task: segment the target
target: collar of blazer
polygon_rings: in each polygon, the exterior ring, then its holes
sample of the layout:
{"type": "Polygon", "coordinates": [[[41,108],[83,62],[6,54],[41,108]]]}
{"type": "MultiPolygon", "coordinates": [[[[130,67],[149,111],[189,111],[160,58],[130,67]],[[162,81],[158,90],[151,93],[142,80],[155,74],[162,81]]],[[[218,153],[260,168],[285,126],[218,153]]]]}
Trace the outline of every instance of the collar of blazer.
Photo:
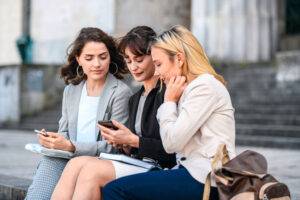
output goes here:
{"type": "MultiPolygon", "coordinates": [[[[100,96],[97,111],[97,116],[96,120],[104,120],[105,115],[107,111],[108,106],[110,106],[110,103],[113,95],[118,85],[118,81],[112,74],[108,73],[103,89],[100,96]]],[[[70,100],[74,102],[72,105],[73,107],[74,112],[75,112],[73,116],[75,117],[74,122],[74,126],[75,124],[74,130],[76,133],[75,135],[77,135],[77,125],[78,116],[79,106],[82,90],[84,85],[84,81],[83,81],[76,87],[74,87],[74,90],[69,92],[70,96],[70,100]]],[[[96,138],[98,138],[99,131],[95,131],[97,134],[96,133],[96,138]]],[[[97,127],[95,127],[96,129],[97,130],[97,127]]]]}

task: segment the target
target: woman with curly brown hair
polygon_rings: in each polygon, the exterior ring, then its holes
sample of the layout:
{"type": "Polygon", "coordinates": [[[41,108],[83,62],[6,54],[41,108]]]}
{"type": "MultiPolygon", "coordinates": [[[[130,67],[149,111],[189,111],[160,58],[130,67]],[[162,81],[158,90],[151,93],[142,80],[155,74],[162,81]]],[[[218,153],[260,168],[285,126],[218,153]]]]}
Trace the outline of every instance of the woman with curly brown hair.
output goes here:
{"type": "MultiPolygon", "coordinates": [[[[39,143],[44,147],[72,152],[74,157],[81,156],[96,156],[103,152],[116,152],[115,148],[102,139],[99,129],[96,125],[98,120],[107,120],[114,119],[126,125],[128,118],[128,101],[131,94],[129,87],[120,80],[127,71],[123,57],[118,52],[113,38],[98,28],[83,28],[71,46],[67,64],[61,70],[61,76],[67,85],[64,90],[62,106],[62,116],[59,122],[59,127],[58,132],[47,132],[47,136],[40,134],[38,135],[39,143]]],[[[44,156],[39,164],[31,186],[28,190],[26,199],[50,199],[54,189],[68,160],[66,159],[44,156]]],[[[84,157],[88,160],[92,157],[84,157]]]]}

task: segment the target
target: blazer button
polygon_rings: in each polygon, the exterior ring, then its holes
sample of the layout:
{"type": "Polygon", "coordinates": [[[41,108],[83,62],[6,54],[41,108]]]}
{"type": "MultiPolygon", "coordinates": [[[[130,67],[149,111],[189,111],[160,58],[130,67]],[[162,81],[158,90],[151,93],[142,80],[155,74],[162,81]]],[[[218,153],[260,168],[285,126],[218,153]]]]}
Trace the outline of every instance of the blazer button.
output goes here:
{"type": "Polygon", "coordinates": [[[185,161],[186,159],[186,157],[181,157],[180,159],[181,161],[185,161]]]}

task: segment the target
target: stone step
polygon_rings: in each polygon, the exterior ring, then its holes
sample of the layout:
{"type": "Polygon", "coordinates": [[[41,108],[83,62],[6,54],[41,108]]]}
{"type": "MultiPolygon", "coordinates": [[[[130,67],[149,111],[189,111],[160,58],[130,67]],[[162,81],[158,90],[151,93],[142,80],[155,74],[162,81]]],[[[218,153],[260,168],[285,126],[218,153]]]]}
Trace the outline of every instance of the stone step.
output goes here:
{"type": "Polygon", "coordinates": [[[27,191],[28,188],[32,181],[33,180],[21,178],[4,175],[0,174],[0,199],[3,200],[20,200],[25,198],[27,191]]]}
{"type": "Polygon", "coordinates": [[[61,114],[56,114],[58,115],[49,115],[39,116],[32,118],[26,118],[21,121],[21,124],[28,123],[47,123],[51,122],[49,123],[56,122],[56,124],[59,120],[61,116],[59,115],[61,114]]]}
{"type": "Polygon", "coordinates": [[[280,97],[278,95],[274,96],[275,95],[270,95],[266,94],[265,96],[257,95],[253,95],[249,94],[248,96],[244,96],[237,94],[235,95],[231,95],[232,100],[233,104],[237,105],[242,104],[249,104],[256,105],[254,104],[263,105],[269,105],[267,104],[276,105],[300,105],[300,98],[298,97],[288,96],[288,95],[280,97]]]}
{"type": "Polygon", "coordinates": [[[290,114],[292,115],[296,115],[300,114],[300,103],[299,105],[283,104],[282,105],[270,104],[265,103],[265,105],[261,104],[250,104],[246,105],[244,104],[240,104],[236,106],[234,106],[235,108],[235,112],[238,114],[270,114],[275,115],[273,114],[284,115],[290,114]]]}
{"type": "Polygon", "coordinates": [[[236,139],[236,143],[237,145],[246,146],[265,147],[277,148],[288,149],[300,149],[300,138],[282,137],[264,136],[260,136],[254,135],[256,136],[250,135],[237,135],[236,139]]]}
{"type": "Polygon", "coordinates": [[[58,122],[54,122],[46,123],[47,122],[41,123],[35,123],[33,122],[31,123],[27,122],[29,123],[24,123],[19,125],[19,129],[24,130],[32,130],[36,129],[39,130],[44,128],[45,129],[48,131],[54,131],[54,132],[58,130],[58,122]]]}
{"type": "Polygon", "coordinates": [[[249,136],[262,137],[260,136],[279,137],[298,138],[300,139],[300,126],[277,125],[266,125],[248,124],[237,124],[236,127],[236,134],[240,136],[248,135],[249,136]]]}
{"type": "Polygon", "coordinates": [[[299,114],[295,115],[297,114],[245,114],[247,113],[241,114],[237,113],[235,116],[236,122],[238,124],[250,124],[269,125],[294,125],[300,126],[300,116],[299,114]]]}

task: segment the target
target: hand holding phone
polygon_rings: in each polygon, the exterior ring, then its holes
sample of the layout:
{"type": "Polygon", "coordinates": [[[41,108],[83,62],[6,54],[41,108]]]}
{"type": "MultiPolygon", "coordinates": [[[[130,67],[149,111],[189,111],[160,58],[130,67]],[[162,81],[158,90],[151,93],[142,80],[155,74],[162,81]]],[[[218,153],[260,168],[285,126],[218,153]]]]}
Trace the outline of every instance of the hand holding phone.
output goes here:
{"type": "Polygon", "coordinates": [[[108,120],[104,120],[102,121],[98,121],[98,124],[107,128],[114,130],[118,130],[118,128],[111,122],[113,121],[108,120]]]}
{"type": "Polygon", "coordinates": [[[43,129],[41,130],[35,130],[33,131],[39,134],[42,134],[43,136],[48,137],[49,136],[45,130],[43,129]]]}

